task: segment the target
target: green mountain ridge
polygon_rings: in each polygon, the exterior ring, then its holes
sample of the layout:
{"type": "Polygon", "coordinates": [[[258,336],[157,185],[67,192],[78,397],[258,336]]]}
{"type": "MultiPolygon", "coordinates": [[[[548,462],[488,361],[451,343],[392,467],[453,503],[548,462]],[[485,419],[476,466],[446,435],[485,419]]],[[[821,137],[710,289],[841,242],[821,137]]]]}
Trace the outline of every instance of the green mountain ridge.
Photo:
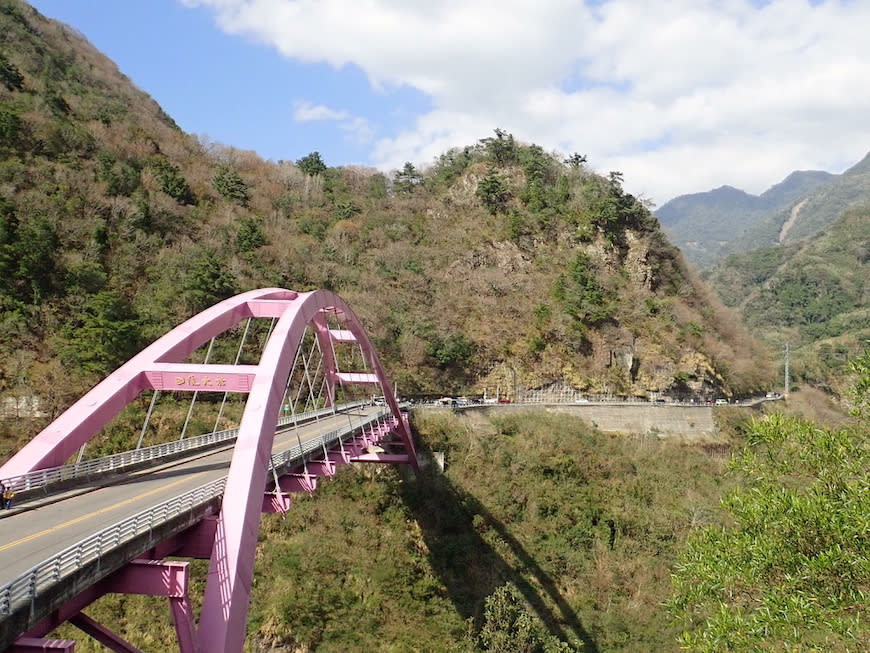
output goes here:
{"type": "Polygon", "coordinates": [[[840,175],[835,176],[803,196],[791,206],[766,218],[727,245],[724,249],[725,253],[747,251],[762,246],[770,246],[780,243],[787,243],[813,237],[826,229],[843,215],[850,208],[870,203],[870,153],[863,160],[840,175]]]}
{"type": "Polygon", "coordinates": [[[870,341],[870,300],[867,293],[870,276],[870,204],[848,210],[824,231],[809,239],[728,256],[704,275],[727,304],[740,311],[745,321],[755,333],[780,349],[787,341],[795,351],[795,378],[840,392],[839,382],[848,360],[859,355],[870,341]]]}

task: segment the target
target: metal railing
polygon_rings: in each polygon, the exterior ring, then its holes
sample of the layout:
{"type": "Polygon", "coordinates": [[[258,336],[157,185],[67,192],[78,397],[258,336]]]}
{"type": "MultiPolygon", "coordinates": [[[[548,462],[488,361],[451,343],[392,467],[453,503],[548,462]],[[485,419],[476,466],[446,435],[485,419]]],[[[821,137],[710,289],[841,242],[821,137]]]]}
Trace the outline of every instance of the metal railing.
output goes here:
{"type": "MultiPolygon", "coordinates": [[[[226,481],[225,477],[204,485],[145,510],[92,535],[56,554],[0,588],[0,614],[9,615],[16,607],[29,602],[64,578],[137,537],[153,530],[173,518],[194,510],[222,495],[226,481]]],[[[316,451],[327,450],[339,441],[351,436],[361,429],[379,421],[388,411],[383,410],[373,415],[303,443],[271,457],[271,468],[279,469],[295,462],[301,463],[306,457],[316,451]]]]}
{"type": "MultiPolygon", "coordinates": [[[[43,489],[56,484],[73,482],[77,480],[88,481],[100,476],[116,473],[152,461],[202,449],[209,449],[219,445],[231,443],[238,435],[238,428],[198,435],[193,437],[79,462],[72,464],[35,470],[21,475],[0,479],[5,487],[20,493],[43,489]]],[[[277,428],[306,422],[321,416],[354,409],[369,402],[353,402],[339,407],[319,409],[281,418],[277,421],[277,428]]]]}

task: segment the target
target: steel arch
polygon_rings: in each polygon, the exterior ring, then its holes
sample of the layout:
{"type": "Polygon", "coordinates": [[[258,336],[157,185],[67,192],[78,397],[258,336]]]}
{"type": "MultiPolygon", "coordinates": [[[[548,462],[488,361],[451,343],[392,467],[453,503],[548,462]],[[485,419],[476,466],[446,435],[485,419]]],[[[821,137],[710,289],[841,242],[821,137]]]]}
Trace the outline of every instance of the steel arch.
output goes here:
{"type": "Polygon", "coordinates": [[[333,342],[356,342],[374,373],[340,372],[332,353],[324,353],[329,399],[333,402],[337,385],[349,383],[379,383],[407,454],[406,460],[417,469],[416,453],[407,422],[403,419],[388,379],[371,342],[349,305],[332,292],[321,290],[303,293],[277,288],[267,288],[247,292],[221,302],[176,327],[127,362],[81,398],[0,468],[0,478],[62,464],[144,390],[195,390],[177,382],[181,379],[194,379],[199,389],[204,381],[219,375],[225,382],[222,390],[248,393],[216,527],[199,626],[193,646],[196,650],[214,652],[242,651],[244,641],[256,545],[274,433],[292,363],[306,331],[311,326],[324,352],[331,352],[333,342]],[[182,361],[213,337],[252,317],[277,319],[258,364],[245,366],[194,364],[182,361]],[[325,315],[335,315],[345,328],[338,330],[329,328],[325,315]]]}

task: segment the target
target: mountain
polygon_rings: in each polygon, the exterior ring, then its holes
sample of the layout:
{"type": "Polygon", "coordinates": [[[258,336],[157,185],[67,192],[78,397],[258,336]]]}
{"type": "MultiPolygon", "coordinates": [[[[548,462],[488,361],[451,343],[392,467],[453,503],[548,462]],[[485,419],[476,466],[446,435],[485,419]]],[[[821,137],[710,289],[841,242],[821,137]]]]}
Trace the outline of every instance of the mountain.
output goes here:
{"type": "Polygon", "coordinates": [[[740,312],[746,324],[760,337],[778,348],[789,342],[794,352],[794,378],[838,392],[848,361],[862,353],[870,340],[870,219],[870,204],[848,210],[822,232],[803,240],[728,256],[706,273],[706,278],[727,304],[740,312]]]}
{"type": "Polygon", "coordinates": [[[831,175],[827,181],[801,194],[799,200],[767,216],[724,247],[724,252],[738,252],[751,250],[757,247],[797,241],[810,237],[821,232],[842,216],[845,211],[852,207],[870,203],[870,153],[864,159],[840,175],[831,175]]]}
{"type": "Polygon", "coordinates": [[[757,230],[760,224],[766,224],[772,217],[785,213],[803,198],[813,193],[837,176],[819,171],[798,171],[792,173],[781,182],[773,186],[758,197],[729,186],[723,186],[711,191],[680,196],[663,205],[655,212],[668,235],[690,260],[701,267],[711,264],[733,248],[737,242],[746,242],[747,246],[732,251],[744,251],[753,241],[743,236],[757,230]]]}
{"type": "MultiPolygon", "coordinates": [[[[390,373],[405,393],[483,392],[484,388],[544,388],[561,382],[584,392],[646,397],[650,392],[715,396],[744,393],[765,387],[768,372],[755,362],[764,356],[730,313],[693,276],[643,204],[622,189],[620,176],[600,177],[579,162],[572,166],[500,130],[476,143],[444,153],[424,171],[409,164],[390,177],[372,169],[327,166],[316,151],[294,163],[265,161],[254,154],[184,134],[164,111],[73,30],[48,19],[22,1],[4,0],[0,6],[0,71],[0,289],[0,400],[37,397],[50,415],[56,413],[149,342],[193,314],[234,293],[256,287],[329,288],[351,302],[373,336],[390,373]]],[[[45,423],[39,417],[31,424],[0,422],[0,435],[26,437],[45,423]]]]}

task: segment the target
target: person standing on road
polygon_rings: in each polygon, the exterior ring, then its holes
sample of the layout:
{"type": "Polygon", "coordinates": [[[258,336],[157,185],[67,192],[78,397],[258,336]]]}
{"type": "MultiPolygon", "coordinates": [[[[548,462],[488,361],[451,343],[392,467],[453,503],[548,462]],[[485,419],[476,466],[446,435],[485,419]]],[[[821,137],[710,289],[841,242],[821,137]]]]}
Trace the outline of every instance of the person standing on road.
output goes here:
{"type": "Polygon", "coordinates": [[[4,509],[11,509],[15,492],[11,486],[7,488],[4,484],[2,494],[3,504],[4,509]]]}

